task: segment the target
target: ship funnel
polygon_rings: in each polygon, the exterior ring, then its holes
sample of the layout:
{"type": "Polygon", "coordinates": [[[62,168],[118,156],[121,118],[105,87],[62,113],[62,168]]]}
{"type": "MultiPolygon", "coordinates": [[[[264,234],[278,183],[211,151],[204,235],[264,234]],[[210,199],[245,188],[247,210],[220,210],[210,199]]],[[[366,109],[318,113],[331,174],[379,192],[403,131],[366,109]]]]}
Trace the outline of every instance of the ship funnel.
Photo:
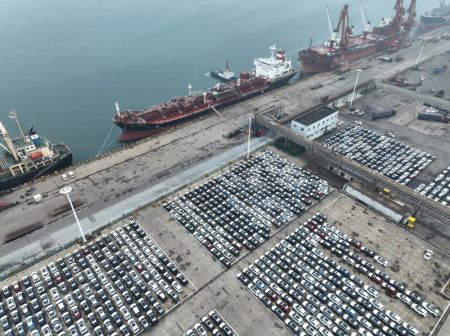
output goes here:
{"type": "Polygon", "coordinates": [[[192,86],[190,83],[188,86],[189,94],[189,96],[192,96],[192,86]]]}
{"type": "Polygon", "coordinates": [[[120,117],[120,110],[118,102],[115,102],[115,109],[118,117],[119,115],[120,117]]]}

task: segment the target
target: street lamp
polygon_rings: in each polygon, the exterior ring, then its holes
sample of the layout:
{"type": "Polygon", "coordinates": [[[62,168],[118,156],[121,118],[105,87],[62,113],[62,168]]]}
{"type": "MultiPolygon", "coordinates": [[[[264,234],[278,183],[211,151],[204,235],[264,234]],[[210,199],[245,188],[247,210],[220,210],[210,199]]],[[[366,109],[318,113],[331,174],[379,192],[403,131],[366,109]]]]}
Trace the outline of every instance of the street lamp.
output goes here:
{"type": "Polygon", "coordinates": [[[248,137],[247,155],[247,161],[249,160],[250,152],[250,148],[251,132],[251,123],[253,115],[251,114],[248,115],[249,119],[249,122],[248,137]]]}
{"type": "Polygon", "coordinates": [[[350,103],[350,106],[349,106],[351,109],[355,95],[356,89],[360,74],[363,70],[359,69],[356,70],[357,74],[357,75],[353,91],[350,103]]]}
{"type": "Polygon", "coordinates": [[[80,232],[83,239],[83,242],[86,242],[86,239],[80,223],[77,215],[71,200],[69,195],[72,190],[72,187],[70,186],[66,186],[62,188],[59,190],[60,194],[61,194],[66,196],[72,210],[74,216],[78,225],[79,229],[80,232]]]}
{"type": "Polygon", "coordinates": [[[426,43],[425,40],[423,40],[420,50],[419,54],[416,61],[415,65],[418,66],[423,50],[426,43]]]}

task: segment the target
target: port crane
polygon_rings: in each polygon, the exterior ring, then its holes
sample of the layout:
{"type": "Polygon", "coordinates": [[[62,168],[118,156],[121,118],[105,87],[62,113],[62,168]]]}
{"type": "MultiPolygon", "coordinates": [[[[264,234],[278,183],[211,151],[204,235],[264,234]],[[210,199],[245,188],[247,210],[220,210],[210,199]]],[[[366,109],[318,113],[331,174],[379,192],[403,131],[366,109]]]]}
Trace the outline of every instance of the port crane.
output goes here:
{"type": "Polygon", "coordinates": [[[341,32],[340,47],[341,48],[345,48],[349,46],[350,42],[350,38],[352,33],[352,29],[349,24],[348,7],[346,3],[340,13],[339,21],[338,21],[336,29],[333,31],[336,33],[341,32]]]}
{"type": "Polygon", "coordinates": [[[407,19],[404,21],[403,25],[408,32],[415,26],[416,10],[416,0],[411,0],[410,5],[407,11],[408,15],[407,19]]]}

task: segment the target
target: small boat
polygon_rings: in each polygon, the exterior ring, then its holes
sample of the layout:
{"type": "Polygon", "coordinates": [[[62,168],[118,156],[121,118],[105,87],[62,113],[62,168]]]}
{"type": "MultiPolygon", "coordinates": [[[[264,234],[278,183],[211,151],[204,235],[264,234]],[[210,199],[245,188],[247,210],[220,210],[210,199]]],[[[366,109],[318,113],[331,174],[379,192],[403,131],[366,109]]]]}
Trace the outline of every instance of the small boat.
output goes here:
{"type": "Polygon", "coordinates": [[[224,70],[219,69],[211,70],[210,73],[211,77],[218,79],[223,82],[230,82],[228,81],[236,80],[235,73],[229,68],[229,64],[227,59],[226,64],[226,66],[224,70]]]}

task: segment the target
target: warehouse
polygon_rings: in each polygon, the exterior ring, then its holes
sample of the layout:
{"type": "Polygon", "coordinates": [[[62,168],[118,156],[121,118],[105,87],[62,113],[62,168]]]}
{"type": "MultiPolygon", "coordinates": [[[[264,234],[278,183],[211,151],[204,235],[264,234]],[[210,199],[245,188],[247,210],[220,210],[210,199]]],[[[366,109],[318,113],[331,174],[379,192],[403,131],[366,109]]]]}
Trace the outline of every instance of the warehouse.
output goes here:
{"type": "Polygon", "coordinates": [[[307,114],[296,119],[291,122],[291,129],[297,133],[310,140],[315,139],[332,130],[337,127],[338,115],[338,111],[328,107],[323,106],[307,114]]]}

